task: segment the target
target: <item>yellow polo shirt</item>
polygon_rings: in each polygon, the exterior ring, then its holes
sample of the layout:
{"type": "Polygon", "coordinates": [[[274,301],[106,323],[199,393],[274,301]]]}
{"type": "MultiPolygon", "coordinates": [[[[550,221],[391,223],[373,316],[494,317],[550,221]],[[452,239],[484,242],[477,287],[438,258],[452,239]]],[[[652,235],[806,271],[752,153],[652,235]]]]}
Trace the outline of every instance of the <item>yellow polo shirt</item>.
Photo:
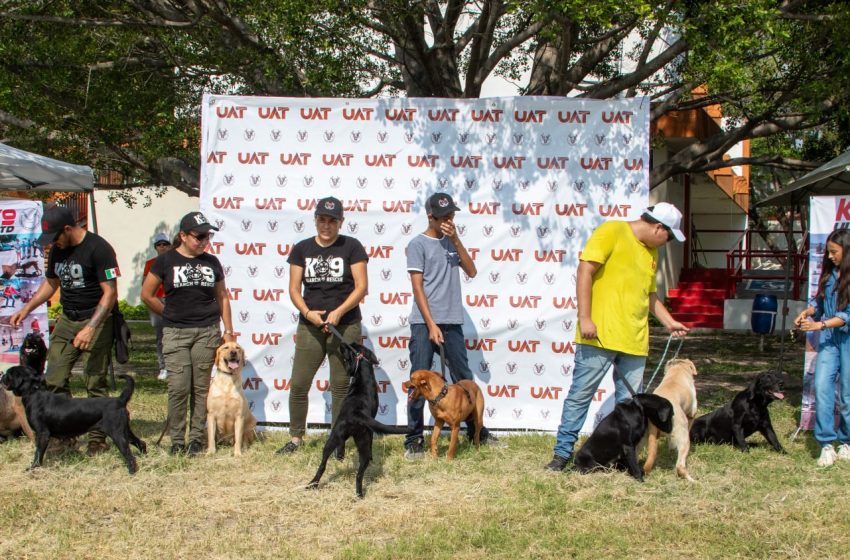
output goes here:
{"type": "Polygon", "coordinates": [[[581,337],[580,324],[576,336],[576,342],[634,355],[647,356],[649,335],[648,327],[649,297],[656,289],[657,250],[646,246],[636,238],[628,222],[622,221],[608,221],[596,228],[581,253],[580,260],[602,264],[593,277],[592,287],[591,316],[597,327],[598,339],[586,340],[581,337]]]}

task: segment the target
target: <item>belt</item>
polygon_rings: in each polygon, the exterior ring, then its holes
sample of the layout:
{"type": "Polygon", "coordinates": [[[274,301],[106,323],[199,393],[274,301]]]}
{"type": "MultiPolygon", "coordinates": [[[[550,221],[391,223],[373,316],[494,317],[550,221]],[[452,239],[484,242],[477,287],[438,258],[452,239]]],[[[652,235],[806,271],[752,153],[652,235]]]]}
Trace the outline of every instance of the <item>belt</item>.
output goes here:
{"type": "Polygon", "coordinates": [[[77,321],[87,320],[87,319],[91,318],[97,308],[96,307],[86,310],[81,310],[63,309],[63,314],[72,320],[77,321]]]}

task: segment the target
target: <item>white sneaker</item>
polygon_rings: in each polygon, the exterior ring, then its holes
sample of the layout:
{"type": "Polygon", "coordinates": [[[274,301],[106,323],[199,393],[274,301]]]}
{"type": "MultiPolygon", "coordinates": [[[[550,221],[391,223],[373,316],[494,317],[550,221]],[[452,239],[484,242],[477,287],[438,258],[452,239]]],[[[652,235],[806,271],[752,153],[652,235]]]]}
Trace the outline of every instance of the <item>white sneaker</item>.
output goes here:
{"type": "Polygon", "coordinates": [[[819,458],[817,462],[818,466],[823,467],[827,467],[833,465],[837,457],[837,455],[832,445],[829,444],[822,447],[822,450],[819,458]]]}
{"type": "Polygon", "coordinates": [[[837,458],[841,460],[850,460],[850,444],[845,443],[839,446],[837,454],[837,458]]]}
{"type": "Polygon", "coordinates": [[[161,369],[159,372],[157,379],[162,380],[166,380],[167,378],[168,373],[167,369],[161,369]]]}

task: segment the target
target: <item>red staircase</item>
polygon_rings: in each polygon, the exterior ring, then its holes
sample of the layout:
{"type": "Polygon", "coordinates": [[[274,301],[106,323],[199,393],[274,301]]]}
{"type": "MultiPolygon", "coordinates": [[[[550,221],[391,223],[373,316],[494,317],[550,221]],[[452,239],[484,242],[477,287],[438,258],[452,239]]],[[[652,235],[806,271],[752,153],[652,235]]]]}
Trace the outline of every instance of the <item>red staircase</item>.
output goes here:
{"type": "Polygon", "coordinates": [[[710,328],[723,329],[724,300],[728,274],[726,269],[691,269],[682,271],[677,288],[668,291],[668,308],[675,319],[692,328],[710,328]]]}

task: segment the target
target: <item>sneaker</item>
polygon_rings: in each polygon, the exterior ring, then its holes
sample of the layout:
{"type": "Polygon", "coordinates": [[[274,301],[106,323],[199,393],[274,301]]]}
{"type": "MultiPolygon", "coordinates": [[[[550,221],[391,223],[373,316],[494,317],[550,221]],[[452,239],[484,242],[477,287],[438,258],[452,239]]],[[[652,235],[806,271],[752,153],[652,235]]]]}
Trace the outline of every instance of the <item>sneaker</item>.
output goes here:
{"type": "Polygon", "coordinates": [[[837,455],[837,459],[842,460],[850,460],[850,444],[843,443],[838,448],[837,455]]]}
{"type": "Polygon", "coordinates": [[[200,454],[204,451],[204,447],[198,440],[194,440],[190,442],[190,443],[186,451],[187,455],[191,457],[196,456],[200,454]]]}
{"type": "Polygon", "coordinates": [[[836,459],[837,455],[832,445],[829,444],[822,447],[822,450],[819,458],[817,462],[818,466],[823,467],[827,467],[833,465],[836,459]]]}
{"type": "Polygon", "coordinates": [[[160,369],[157,379],[160,380],[166,380],[167,378],[168,373],[167,369],[160,369]]]}
{"type": "Polygon", "coordinates": [[[184,445],[177,443],[173,443],[169,450],[169,454],[172,455],[176,455],[183,454],[186,450],[184,445]]]}
{"type": "Polygon", "coordinates": [[[563,457],[559,455],[553,455],[552,460],[546,465],[545,465],[544,469],[557,472],[564,470],[569,460],[568,458],[563,457]]]}
{"type": "Polygon", "coordinates": [[[507,442],[498,439],[496,435],[492,433],[489,433],[487,438],[480,442],[488,447],[499,448],[507,448],[508,446],[507,442]]]}
{"type": "Polygon", "coordinates": [[[405,448],[404,459],[408,461],[415,461],[420,459],[424,457],[424,452],[423,443],[420,441],[416,441],[405,448]]]}
{"type": "Polygon", "coordinates": [[[104,452],[109,449],[109,445],[104,441],[89,441],[87,446],[87,450],[86,452],[87,456],[92,457],[99,454],[104,452]]]}
{"type": "Polygon", "coordinates": [[[276,451],[276,454],[283,455],[292,454],[300,448],[301,442],[297,443],[291,440],[285,445],[276,451]]]}

